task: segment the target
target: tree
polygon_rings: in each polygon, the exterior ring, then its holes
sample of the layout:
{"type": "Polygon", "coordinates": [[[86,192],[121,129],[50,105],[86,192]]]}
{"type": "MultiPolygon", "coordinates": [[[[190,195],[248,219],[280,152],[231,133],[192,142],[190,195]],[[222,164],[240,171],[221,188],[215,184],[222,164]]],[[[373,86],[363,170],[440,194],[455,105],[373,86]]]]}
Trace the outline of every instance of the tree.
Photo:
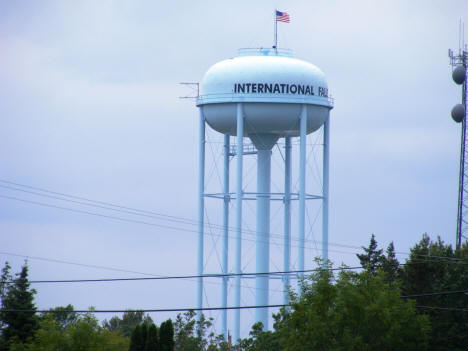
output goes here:
{"type": "Polygon", "coordinates": [[[466,263],[468,259],[468,244],[464,243],[461,248],[454,251],[451,246],[446,244],[438,237],[436,241],[432,241],[428,235],[424,234],[421,240],[411,248],[410,255],[402,270],[402,282],[401,287],[403,295],[411,296],[419,307],[420,313],[430,318],[432,329],[429,350],[434,351],[451,350],[458,351],[465,350],[468,343],[468,315],[465,310],[468,305],[468,295],[464,294],[468,286],[468,272],[466,263]],[[449,291],[457,291],[460,293],[443,294],[449,291]]]}
{"type": "Polygon", "coordinates": [[[125,336],[130,337],[134,328],[138,325],[144,323],[148,325],[154,323],[150,316],[142,311],[136,311],[130,310],[123,313],[122,319],[117,316],[112,317],[109,321],[105,320],[103,322],[103,327],[110,331],[116,331],[120,333],[125,336]]]}
{"type": "Polygon", "coordinates": [[[128,351],[128,339],[115,332],[111,332],[99,326],[98,320],[90,313],[78,316],[75,320],[67,324],[65,328],[59,322],[54,319],[52,314],[48,314],[40,320],[39,327],[34,336],[28,343],[13,342],[9,351],[107,351],[128,351]]]}
{"type": "Polygon", "coordinates": [[[265,350],[272,351],[278,351],[282,350],[282,349],[279,343],[279,332],[265,331],[263,329],[263,324],[260,322],[258,322],[253,325],[251,330],[249,334],[251,338],[241,339],[237,347],[239,350],[254,351],[261,351],[265,350]]]}
{"type": "MultiPolygon", "coordinates": [[[[3,309],[5,299],[7,295],[8,289],[9,286],[13,279],[13,278],[10,272],[11,268],[9,262],[5,262],[5,266],[2,270],[2,274],[0,280],[0,302],[3,309]]],[[[1,313],[0,314],[0,345],[1,343],[1,336],[3,335],[3,331],[6,326],[1,313]]]]}
{"type": "Polygon", "coordinates": [[[374,234],[372,234],[368,248],[362,247],[365,252],[364,254],[358,254],[356,255],[360,261],[361,265],[371,274],[375,274],[377,270],[382,264],[382,249],[377,249],[377,242],[375,238],[374,234]]]}
{"type": "Polygon", "coordinates": [[[388,246],[386,251],[386,255],[382,256],[381,263],[381,268],[383,272],[384,272],[386,276],[386,280],[391,284],[395,284],[400,280],[401,276],[400,262],[396,258],[394,245],[392,241],[388,246]]]}
{"type": "Polygon", "coordinates": [[[151,324],[148,329],[146,341],[145,346],[145,350],[143,351],[160,351],[160,347],[158,337],[158,330],[155,324],[151,324]]]}
{"type": "Polygon", "coordinates": [[[64,329],[71,324],[75,323],[78,319],[78,313],[74,311],[74,306],[70,304],[66,306],[60,306],[53,308],[49,309],[49,312],[45,313],[41,318],[47,318],[51,317],[60,327],[60,328],[64,329]]]}
{"type": "Polygon", "coordinates": [[[173,324],[171,319],[168,319],[168,320],[160,324],[160,343],[161,351],[174,351],[174,329],[173,324]]]}
{"type": "Polygon", "coordinates": [[[144,339],[143,332],[142,328],[146,328],[146,325],[142,324],[141,325],[137,325],[134,329],[131,335],[130,343],[129,347],[129,351],[144,351],[146,340],[144,339]]]}
{"type": "MultiPolygon", "coordinates": [[[[25,262],[20,273],[17,274],[17,278],[13,280],[12,284],[8,284],[4,289],[2,300],[2,310],[0,317],[3,326],[0,346],[0,350],[7,350],[10,343],[14,340],[24,343],[28,341],[28,339],[32,337],[38,326],[38,320],[35,313],[36,309],[34,302],[34,295],[36,291],[30,288],[30,284],[28,278],[28,267],[25,262]]],[[[8,262],[3,271],[4,275],[8,275],[9,267],[8,262]]]]}
{"type": "Polygon", "coordinates": [[[348,271],[341,272],[336,280],[332,270],[321,269],[307,280],[302,280],[300,294],[291,293],[291,310],[283,308],[275,317],[275,328],[281,350],[292,351],[307,350],[373,350],[388,351],[392,350],[411,351],[426,350],[430,328],[428,318],[417,313],[414,302],[400,298],[400,291],[386,282],[384,274],[378,270],[375,274],[365,271],[359,273],[348,271]]]}
{"type": "Polygon", "coordinates": [[[142,323],[140,326],[141,330],[141,344],[139,350],[140,351],[145,351],[145,349],[147,341],[148,330],[148,326],[146,323],[142,323]]]}

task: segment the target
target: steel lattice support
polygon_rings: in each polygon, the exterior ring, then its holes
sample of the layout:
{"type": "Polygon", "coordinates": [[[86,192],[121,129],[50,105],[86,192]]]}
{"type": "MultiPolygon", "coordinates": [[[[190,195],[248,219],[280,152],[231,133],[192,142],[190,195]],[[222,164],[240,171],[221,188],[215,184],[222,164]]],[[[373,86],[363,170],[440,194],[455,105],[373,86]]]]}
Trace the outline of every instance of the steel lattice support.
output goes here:
{"type": "Polygon", "coordinates": [[[454,107],[452,111],[452,116],[457,122],[461,122],[461,145],[460,154],[459,177],[458,199],[457,214],[456,247],[459,248],[462,243],[462,238],[468,239],[468,203],[465,204],[468,194],[468,181],[466,173],[468,169],[467,120],[466,122],[467,106],[467,78],[466,80],[468,65],[468,52],[465,45],[465,50],[459,49],[458,54],[454,54],[452,50],[449,50],[450,63],[454,69],[454,73],[453,78],[457,84],[461,84],[460,77],[454,77],[457,69],[464,72],[464,76],[462,85],[461,104],[454,107]],[[461,112],[456,110],[458,106],[463,109],[461,112]],[[456,118],[461,116],[461,120],[456,118]]]}

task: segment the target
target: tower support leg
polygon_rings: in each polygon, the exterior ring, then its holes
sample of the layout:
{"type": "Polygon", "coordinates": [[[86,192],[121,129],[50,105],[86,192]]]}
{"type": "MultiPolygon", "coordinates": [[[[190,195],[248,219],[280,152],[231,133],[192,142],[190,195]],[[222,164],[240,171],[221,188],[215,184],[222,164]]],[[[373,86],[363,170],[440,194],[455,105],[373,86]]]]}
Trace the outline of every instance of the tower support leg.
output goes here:
{"type": "Polygon", "coordinates": [[[323,128],[323,178],[322,211],[322,267],[326,268],[328,260],[328,221],[329,199],[329,149],[330,145],[329,136],[330,119],[328,117],[323,128]]]}
{"type": "MultiPolygon", "coordinates": [[[[224,136],[224,150],[223,185],[224,200],[223,207],[223,220],[222,255],[222,274],[224,274],[222,282],[222,307],[227,308],[227,300],[228,278],[226,275],[228,274],[228,264],[229,222],[229,205],[230,201],[229,188],[229,164],[230,142],[230,136],[226,133],[224,136]]],[[[227,309],[222,309],[222,332],[226,341],[228,337],[227,326],[227,309]]]]}
{"type": "MultiPolygon", "coordinates": [[[[283,271],[286,272],[290,271],[291,241],[291,206],[290,208],[291,202],[291,137],[285,137],[285,173],[284,180],[285,178],[284,191],[284,238],[283,267],[283,271]]],[[[283,284],[284,288],[283,303],[288,305],[289,301],[289,295],[286,288],[290,285],[290,277],[288,273],[283,276],[283,284]]]]}
{"type": "MultiPolygon", "coordinates": [[[[203,267],[204,251],[204,188],[205,166],[205,121],[202,110],[200,108],[199,121],[199,163],[198,186],[198,244],[197,267],[197,275],[199,276],[197,279],[197,308],[201,309],[203,306],[203,280],[202,276],[204,271],[203,267]]],[[[198,310],[197,314],[198,318],[201,318],[202,311],[198,310]]]]}
{"type": "MultiPolygon", "coordinates": [[[[241,267],[241,253],[242,243],[241,239],[242,227],[242,202],[243,192],[242,187],[243,165],[243,123],[244,125],[243,107],[242,103],[237,103],[237,147],[236,154],[237,158],[236,181],[236,221],[235,252],[235,273],[238,274],[235,278],[235,307],[241,307],[241,279],[240,275],[242,270],[241,267]]],[[[236,309],[234,313],[234,340],[236,344],[240,337],[240,309],[236,309]]]]}
{"type": "MultiPolygon", "coordinates": [[[[299,215],[298,213],[299,220],[298,227],[299,231],[298,235],[299,239],[298,266],[296,270],[303,271],[305,266],[304,264],[305,246],[305,206],[306,184],[306,138],[307,116],[307,105],[303,104],[300,119],[300,136],[299,175],[299,215]]],[[[303,273],[299,273],[298,275],[303,275],[303,273]]]]}

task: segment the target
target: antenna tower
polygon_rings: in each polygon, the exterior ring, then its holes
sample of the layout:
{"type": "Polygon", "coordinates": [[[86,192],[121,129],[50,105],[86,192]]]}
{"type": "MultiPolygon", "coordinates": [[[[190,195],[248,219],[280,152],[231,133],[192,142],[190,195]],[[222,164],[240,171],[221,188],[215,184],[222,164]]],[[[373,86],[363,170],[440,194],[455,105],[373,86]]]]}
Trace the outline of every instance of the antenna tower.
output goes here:
{"type": "Polygon", "coordinates": [[[452,67],[452,77],[455,83],[462,86],[461,103],[454,106],[451,113],[452,117],[457,123],[461,123],[461,148],[460,155],[459,178],[458,201],[457,214],[456,247],[460,249],[462,242],[462,238],[468,241],[468,203],[465,205],[466,197],[468,194],[468,181],[466,173],[468,170],[467,123],[466,124],[467,104],[467,82],[468,56],[468,48],[464,41],[464,25],[460,20],[459,33],[459,48],[456,54],[450,48],[449,53],[450,63],[452,67]]]}

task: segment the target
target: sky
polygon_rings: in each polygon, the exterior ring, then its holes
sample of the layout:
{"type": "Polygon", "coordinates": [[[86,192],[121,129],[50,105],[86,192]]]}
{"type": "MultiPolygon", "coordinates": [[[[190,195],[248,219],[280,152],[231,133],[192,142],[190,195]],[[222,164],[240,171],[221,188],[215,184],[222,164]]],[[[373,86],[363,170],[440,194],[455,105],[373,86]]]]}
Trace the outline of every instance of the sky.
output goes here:
{"type": "MultiPolygon", "coordinates": [[[[451,120],[450,109],[460,101],[460,88],[452,82],[447,49],[458,49],[459,19],[466,20],[468,4],[465,0],[365,1],[226,1],[40,1],[0,2],[0,265],[9,261],[17,273],[27,257],[31,280],[132,277],[151,275],[186,275],[196,273],[197,168],[198,112],[193,99],[179,99],[192,92],[179,82],[200,82],[207,69],[218,61],[235,56],[238,48],[272,46],[274,8],[290,13],[291,24],[279,23],[278,46],[292,49],[296,57],[314,63],[325,73],[335,104],[330,116],[330,257],[334,264],[358,265],[355,253],[368,244],[371,233],[384,249],[392,240],[402,262],[411,248],[426,233],[452,244],[455,240],[460,126],[451,120]],[[165,215],[158,218],[108,210],[103,202],[165,215]],[[102,202],[99,207],[86,206],[81,199],[59,200],[57,192],[102,202]],[[25,186],[54,191],[46,193],[25,186]]],[[[37,307],[44,309],[71,303],[78,309],[177,308],[195,307],[196,282],[192,280],[73,284],[35,284],[37,307]]],[[[207,189],[219,189],[220,135],[208,130],[207,163],[207,189]]],[[[272,270],[281,270],[282,259],[280,209],[272,205],[272,270]]],[[[219,272],[219,228],[211,226],[206,235],[206,272],[219,272]]],[[[307,268],[314,268],[313,258],[320,254],[320,226],[316,223],[308,228],[307,268]]],[[[220,306],[220,281],[212,278],[206,285],[205,305],[220,306]]],[[[253,271],[254,243],[248,234],[243,242],[245,271],[253,271]]],[[[205,219],[214,225],[222,223],[220,205],[209,202],[205,219]]],[[[243,303],[253,302],[253,281],[244,280],[243,303]]],[[[282,180],[278,152],[273,165],[273,190],[282,180]]],[[[254,160],[248,160],[244,175],[247,184],[255,184],[254,160]]],[[[281,302],[281,282],[271,282],[271,302],[281,302]]],[[[320,155],[320,150],[313,146],[320,138],[320,131],[309,136],[310,155],[320,155]]],[[[244,311],[242,333],[247,336],[252,320],[251,311],[244,311]]],[[[252,204],[246,206],[246,229],[254,230],[252,204]]],[[[320,208],[310,203],[307,214],[311,224],[320,208]]],[[[151,314],[158,324],[175,313],[151,314]]],[[[308,170],[312,190],[315,161],[311,158],[308,170]]],[[[220,313],[211,313],[219,332],[220,313]]]]}

